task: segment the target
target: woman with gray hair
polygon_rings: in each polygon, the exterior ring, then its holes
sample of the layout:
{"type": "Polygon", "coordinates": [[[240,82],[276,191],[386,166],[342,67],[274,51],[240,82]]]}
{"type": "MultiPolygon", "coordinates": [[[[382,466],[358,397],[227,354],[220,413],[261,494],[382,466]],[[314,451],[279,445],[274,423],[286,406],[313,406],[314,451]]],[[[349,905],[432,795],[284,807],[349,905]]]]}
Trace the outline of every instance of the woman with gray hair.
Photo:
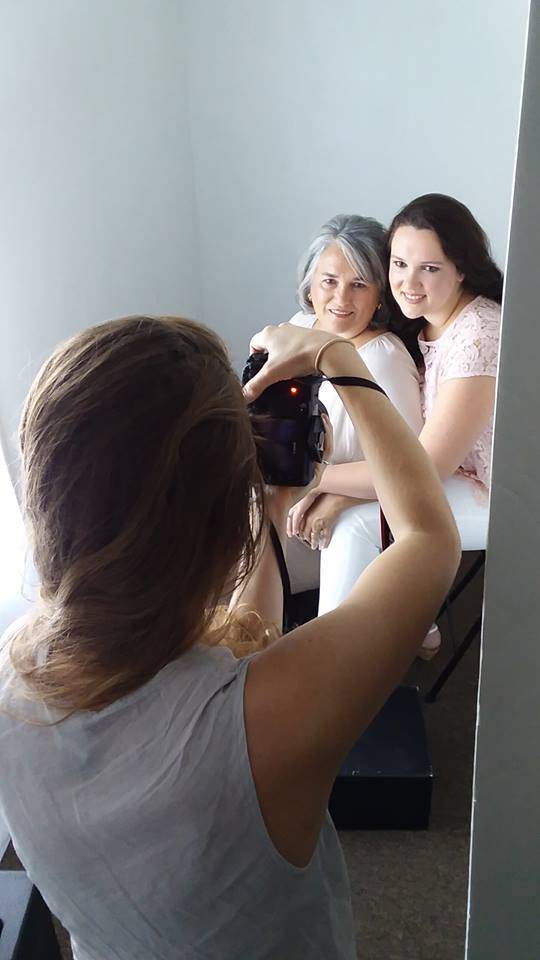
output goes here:
{"type": "MultiPolygon", "coordinates": [[[[421,408],[418,370],[403,342],[389,327],[390,315],[386,298],[386,230],[376,219],[354,215],[337,215],[324,224],[300,261],[298,281],[298,299],[301,310],[290,319],[291,324],[325,331],[351,339],[376,381],[382,386],[396,408],[417,436],[423,427],[421,408]]],[[[332,610],[347,596],[362,567],[362,560],[356,545],[358,531],[379,512],[379,503],[326,493],[311,502],[303,517],[302,542],[290,538],[287,558],[294,592],[320,585],[319,615],[332,610]]],[[[322,383],[319,396],[328,411],[333,430],[334,446],[330,461],[334,464],[353,462],[364,459],[353,425],[335,388],[330,383],[322,383]]]]}

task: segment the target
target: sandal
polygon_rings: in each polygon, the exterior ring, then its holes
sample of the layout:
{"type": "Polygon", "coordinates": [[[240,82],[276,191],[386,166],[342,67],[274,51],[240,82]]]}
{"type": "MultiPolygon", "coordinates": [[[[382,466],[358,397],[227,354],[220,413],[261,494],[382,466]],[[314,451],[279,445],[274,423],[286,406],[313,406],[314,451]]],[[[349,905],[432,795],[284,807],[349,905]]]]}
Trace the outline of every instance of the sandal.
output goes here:
{"type": "Polygon", "coordinates": [[[429,661],[436,656],[440,649],[442,641],[441,634],[437,624],[433,624],[425,638],[422,645],[417,653],[417,657],[425,661],[429,661]]]}

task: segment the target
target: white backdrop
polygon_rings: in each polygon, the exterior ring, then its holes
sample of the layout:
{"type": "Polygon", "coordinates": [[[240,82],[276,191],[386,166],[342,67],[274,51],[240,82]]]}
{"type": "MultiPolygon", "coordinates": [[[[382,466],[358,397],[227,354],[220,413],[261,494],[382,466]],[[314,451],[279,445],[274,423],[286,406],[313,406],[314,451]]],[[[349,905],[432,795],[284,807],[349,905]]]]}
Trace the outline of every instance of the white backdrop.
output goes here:
{"type": "Polygon", "coordinates": [[[0,7],[0,269],[0,431],[14,452],[13,437],[24,395],[37,368],[55,344],[77,330],[117,315],[145,311],[200,313],[199,278],[192,172],[183,72],[182,3],[157,0],[2,0],[0,7]]]}
{"type": "Polygon", "coordinates": [[[203,267],[202,300],[205,320],[224,331],[238,360],[244,357],[250,332],[263,324],[284,321],[294,310],[295,267],[299,255],[318,226],[335,213],[358,213],[375,216],[387,223],[400,206],[419,194],[434,191],[450,193],[469,204],[492,239],[497,258],[503,264],[509,215],[528,0],[453,0],[452,4],[423,0],[341,0],[336,4],[323,0],[235,0],[231,3],[197,0],[185,18],[188,100],[201,263],[203,267]]]}

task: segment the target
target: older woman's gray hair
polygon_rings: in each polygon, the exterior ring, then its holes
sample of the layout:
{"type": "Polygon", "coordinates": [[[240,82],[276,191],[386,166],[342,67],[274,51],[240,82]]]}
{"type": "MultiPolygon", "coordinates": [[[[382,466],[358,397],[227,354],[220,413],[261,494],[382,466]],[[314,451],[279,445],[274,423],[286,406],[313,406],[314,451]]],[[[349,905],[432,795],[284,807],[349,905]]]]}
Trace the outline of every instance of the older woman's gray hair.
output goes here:
{"type": "MultiPolygon", "coordinates": [[[[381,303],[385,307],[386,269],[386,230],[376,219],[355,215],[337,215],[323,225],[301,260],[298,269],[298,287],[297,294],[299,305],[304,313],[313,313],[313,305],[308,297],[314,273],[321,255],[330,245],[337,244],[349,262],[364,282],[376,284],[379,290],[381,303]]],[[[386,320],[386,309],[377,310],[376,321],[372,320],[370,326],[383,326],[386,320]]]]}

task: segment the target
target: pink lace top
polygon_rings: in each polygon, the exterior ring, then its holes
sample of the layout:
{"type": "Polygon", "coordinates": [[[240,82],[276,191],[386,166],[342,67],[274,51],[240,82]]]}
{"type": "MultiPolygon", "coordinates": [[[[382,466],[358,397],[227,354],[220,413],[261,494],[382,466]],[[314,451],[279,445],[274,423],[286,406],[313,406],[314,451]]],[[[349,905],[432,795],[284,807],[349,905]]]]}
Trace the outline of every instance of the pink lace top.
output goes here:
{"type": "MultiPolygon", "coordinates": [[[[449,328],[436,341],[426,341],[419,336],[419,345],[425,361],[425,372],[421,392],[423,416],[426,420],[433,407],[440,384],[451,379],[479,376],[496,376],[498,357],[501,309],[498,304],[484,297],[477,297],[461,311],[449,328]]],[[[459,472],[465,474],[489,489],[493,427],[493,415],[490,420],[459,468],[459,472]]]]}

